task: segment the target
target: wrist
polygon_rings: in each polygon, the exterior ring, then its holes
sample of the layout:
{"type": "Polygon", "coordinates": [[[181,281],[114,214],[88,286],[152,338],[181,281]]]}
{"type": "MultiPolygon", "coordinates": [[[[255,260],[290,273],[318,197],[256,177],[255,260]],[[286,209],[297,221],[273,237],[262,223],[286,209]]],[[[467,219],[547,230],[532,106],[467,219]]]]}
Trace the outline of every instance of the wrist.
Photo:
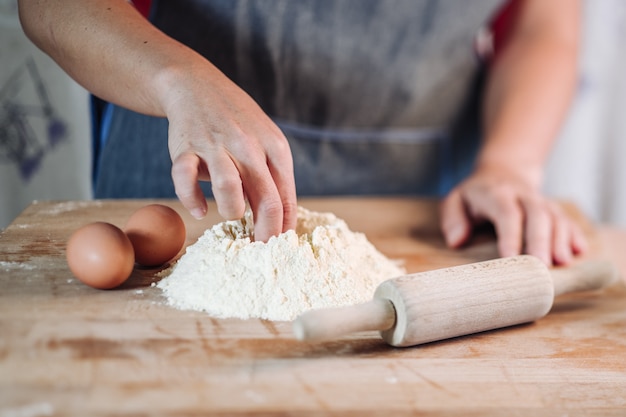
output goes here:
{"type": "Polygon", "coordinates": [[[489,155],[483,155],[478,158],[475,168],[474,173],[478,175],[485,175],[494,178],[509,179],[513,179],[517,182],[523,183],[533,190],[539,190],[542,184],[544,172],[542,164],[532,161],[521,159],[506,158],[489,155]]]}
{"type": "Polygon", "coordinates": [[[168,116],[180,103],[183,94],[186,90],[184,77],[186,71],[182,66],[175,64],[168,64],[159,69],[152,78],[150,83],[150,87],[154,93],[156,102],[163,116],[168,116]]]}

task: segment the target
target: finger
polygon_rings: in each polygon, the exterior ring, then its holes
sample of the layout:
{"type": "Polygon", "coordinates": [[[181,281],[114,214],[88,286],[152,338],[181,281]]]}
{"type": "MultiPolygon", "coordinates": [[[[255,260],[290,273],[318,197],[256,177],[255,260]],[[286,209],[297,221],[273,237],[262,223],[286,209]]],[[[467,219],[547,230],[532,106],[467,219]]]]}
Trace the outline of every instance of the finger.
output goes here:
{"type": "Polygon", "coordinates": [[[282,199],[275,182],[270,172],[265,154],[260,152],[249,152],[247,156],[248,160],[238,160],[238,167],[243,185],[243,189],[252,210],[254,217],[254,239],[257,241],[267,242],[270,237],[279,235],[283,229],[283,212],[282,199]]]}
{"type": "Polygon", "coordinates": [[[447,245],[452,248],[457,248],[464,244],[468,239],[471,233],[472,225],[465,206],[461,193],[454,189],[443,201],[440,207],[440,225],[447,245]]]}
{"type": "Polygon", "coordinates": [[[553,236],[553,252],[552,256],[555,264],[560,265],[566,265],[572,262],[574,255],[578,253],[576,242],[581,232],[577,225],[566,215],[558,204],[550,203],[550,208],[554,219],[553,236]]]}
{"type": "MultiPolygon", "coordinates": [[[[553,231],[556,225],[554,222],[556,219],[543,199],[537,198],[527,198],[522,201],[522,205],[525,215],[525,243],[526,253],[535,256],[540,259],[548,266],[552,265],[552,259],[553,231]]],[[[560,233],[564,232],[560,227],[556,227],[560,233]]],[[[565,237],[560,234],[558,239],[562,239],[565,237]]],[[[560,224],[558,226],[562,227],[564,225],[560,224]]]]}
{"type": "Polygon", "coordinates": [[[485,214],[488,220],[492,222],[495,228],[498,240],[498,249],[500,256],[505,257],[515,256],[521,253],[523,237],[523,232],[524,214],[516,198],[509,197],[503,198],[491,205],[485,214]]]}
{"type": "Polygon", "coordinates": [[[248,175],[243,178],[244,184],[244,189],[254,216],[254,237],[255,241],[267,242],[270,237],[279,235],[282,231],[283,227],[283,209],[281,196],[266,166],[266,172],[260,175],[255,175],[253,180],[248,175]]]}
{"type": "Polygon", "coordinates": [[[575,223],[571,222],[571,244],[574,254],[580,255],[588,251],[589,243],[585,234],[579,225],[575,223]]]}
{"type": "Polygon", "coordinates": [[[228,153],[224,152],[213,154],[208,165],[212,191],[216,203],[220,214],[225,220],[235,220],[240,219],[244,216],[246,208],[246,204],[240,172],[228,153]]]}
{"type": "Polygon", "coordinates": [[[553,246],[552,257],[556,265],[568,265],[573,260],[573,249],[571,245],[572,240],[572,236],[570,223],[567,219],[561,218],[556,218],[554,224],[554,229],[553,246]]]}
{"type": "Polygon", "coordinates": [[[207,205],[206,200],[198,183],[198,179],[202,170],[206,168],[198,156],[192,153],[182,153],[173,162],[171,173],[174,184],[176,194],[183,205],[195,218],[200,219],[206,215],[207,209],[207,205]]]}
{"type": "Polygon", "coordinates": [[[286,138],[282,145],[268,153],[268,164],[271,174],[280,196],[283,213],[283,219],[282,232],[292,229],[295,229],[297,221],[297,202],[295,181],[294,176],[292,155],[286,138]]]}

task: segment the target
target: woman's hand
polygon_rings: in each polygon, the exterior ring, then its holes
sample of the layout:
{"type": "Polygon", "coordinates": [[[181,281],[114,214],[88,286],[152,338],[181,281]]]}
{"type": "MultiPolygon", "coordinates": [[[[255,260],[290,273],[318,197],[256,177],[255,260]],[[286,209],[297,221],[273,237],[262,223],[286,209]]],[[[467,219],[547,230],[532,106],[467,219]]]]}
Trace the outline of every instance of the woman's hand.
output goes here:
{"type": "Polygon", "coordinates": [[[563,265],[570,263],[574,255],[584,252],[588,246],[582,230],[567,215],[558,204],[544,197],[539,190],[521,177],[504,169],[484,169],[477,171],[454,189],[443,201],[441,207],[441,227],[448,245],[457,249],[469,240],[474,226],[486,222],[492,223],[497,235],[499,252],[502,257],[518,255],[523,252],[538,257],[548,265],[556,264],[563,265]]]}
{"type": "Polygon", "coordinates": [[[42,2],[19,0],[20,18],[25,31],[32,41],[49,55],[80,84],[100,98],[144,114],[169,118],[169,150],[173,162],[172,175],[177,195],[183,204],[196,217],[203,217],[206,211],[206,202],[197,182],[210,179],[220,214],[227,219],[237,219],[243,216],[247,200],[255,217],[255,239],[262,241],[296,226],[296,200],[292,158],[287,141],[278,128],[251,98],[208,61],[192,50],[169,37],[153,26],[126,0],[76,0],[72,2],[56,0],[42,2]]]}
{"type": "Polygon", "coordinates": [[[587,244],[581,231],[558,206],[540,193],[544,166],[575,91],[577,78],[576,65],[580,41],[581,13],[581,2],[569,0],[527,0],[517,2],[515,20],[489,68],[483,107],[483,145],[477,157],[475,172],[449,194],[442,204],[442,227],[448,246],[459,247],[469,239],[473,226],[482,222],[491,222],[496,230],[500,256],[512,256],[524,252],[539,257],[548,265],[570,263],[573,255],[585,251],[587,244]]]}
{"type": "Polygon", "coordinates": [[[266,241],[271,237],[296,226],[296,197],[292,158],[288,142],[280,130],[247,94],[208,63],[199,71],[188,70],[170,72],[163,79],[162,99],[169,122],[169,149],[173,163],[172,175],[177,195],[185,207],[196,217],[203,217],[206,211],[206,202],[199,185],[198,180],[211,181],[213,193],[220,213],[225,219],[240,219],[244,214],[247,200],[253,212],[255,221],[255,240],[266,241]]]}

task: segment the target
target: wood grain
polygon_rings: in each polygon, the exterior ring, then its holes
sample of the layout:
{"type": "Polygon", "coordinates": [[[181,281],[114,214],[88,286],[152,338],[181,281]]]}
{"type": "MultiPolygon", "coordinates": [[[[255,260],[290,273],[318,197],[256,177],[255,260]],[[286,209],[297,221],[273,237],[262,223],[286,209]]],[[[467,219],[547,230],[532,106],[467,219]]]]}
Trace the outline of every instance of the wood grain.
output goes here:
{"type": "MultiPolygon", "coordinates": [[[[117,290],[103,291],[86,287],[71,276],[64,259],[64,247],[73,230],[96,219],[122,225],[134,210],[154,200],[135,201],[39,202],[29,206],[0,236],[0,416],[206,416],[290,415],[381,416],[425,415],[434,416],[524,416],[581,415],[624,416],[626,412],[626,289],[623,284],[599,291],[564,296],[556,301],[549,315],[534,323],[408,348],[391,348],[374,332],[364,332],[327,343],[307,344],[293,340],[290,323],[255,320],[218,320],[201,313],[175,310],[165,305],[159,289],[151,286],[159,269],[136,269],[127,283],[117,290]]],[[[373,244],[390,257],[403,260],[410,273],[489,259],[497,256],[492,234],[488,229],[459,251],[446,250],[436,222],[437,201],[410,199],[345,199],[301,199],[301,205],[316,211],[330,211],[345,219],[353,230],[364,232],[373,244]]],[[[193,243],[207,227],[221,220],[212,204],[207,220],[193,220],[176,201],[159,201],[175,208],[184,218],[188,231],[187,245],[193,243]]],[[[591,237],[592,257],[603,258],[613,243],[599,240],[594,228],[574,207],[567,207],[591,237]]]]}

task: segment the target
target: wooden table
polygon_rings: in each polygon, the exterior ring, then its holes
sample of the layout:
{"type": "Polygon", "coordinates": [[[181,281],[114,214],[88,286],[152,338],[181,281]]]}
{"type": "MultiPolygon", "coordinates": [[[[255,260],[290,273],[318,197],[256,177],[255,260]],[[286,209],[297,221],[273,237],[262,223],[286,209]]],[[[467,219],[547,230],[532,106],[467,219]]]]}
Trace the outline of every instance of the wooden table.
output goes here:
{"type": "MultiPolygon", "coordinates": [[[[549,315],[535,323],[409,348],[390,348],[373,331],[321,344],[303,344],[292,339],[290,323],[255,320],[218,320],[198,312],[179,311],[166,306],[159,289],[149,285],[157,280],[154,269],[137,269],[121,289],[106,291],[91,289],[73,278],[65,263],[64,250],[68,237],[78,226],[98,219],[122,226],[131,212],[148,201],[96,201],[88,202],[41,202],[32,204],[0,236],[0,417],[35,416],[133,416],[278,415],[391,416],[414,415],[445,416],[626,416],[626,287],[623,283],[601,291],[559,297],[549,315]]],[[[445,248],[436,221],[436,202],[411,199],[301,199],[300,204],[315,211],[331,211],[345,219],[353,230],[365,232],[371,242],[392,259],[405,259],[409,273],[496,257],[494,238],[488,233],[478,236],[468,248],[453,252],[445,248]]],[[[213,206],[206,221],[192,220],[176,201],[165,201],[184,215],[190,245],[206,228],[220,220],[213,206]]],[[[605,257],[611,247],[581,215],[572,210],[591,238],[592,257],[605,257]]]]}

